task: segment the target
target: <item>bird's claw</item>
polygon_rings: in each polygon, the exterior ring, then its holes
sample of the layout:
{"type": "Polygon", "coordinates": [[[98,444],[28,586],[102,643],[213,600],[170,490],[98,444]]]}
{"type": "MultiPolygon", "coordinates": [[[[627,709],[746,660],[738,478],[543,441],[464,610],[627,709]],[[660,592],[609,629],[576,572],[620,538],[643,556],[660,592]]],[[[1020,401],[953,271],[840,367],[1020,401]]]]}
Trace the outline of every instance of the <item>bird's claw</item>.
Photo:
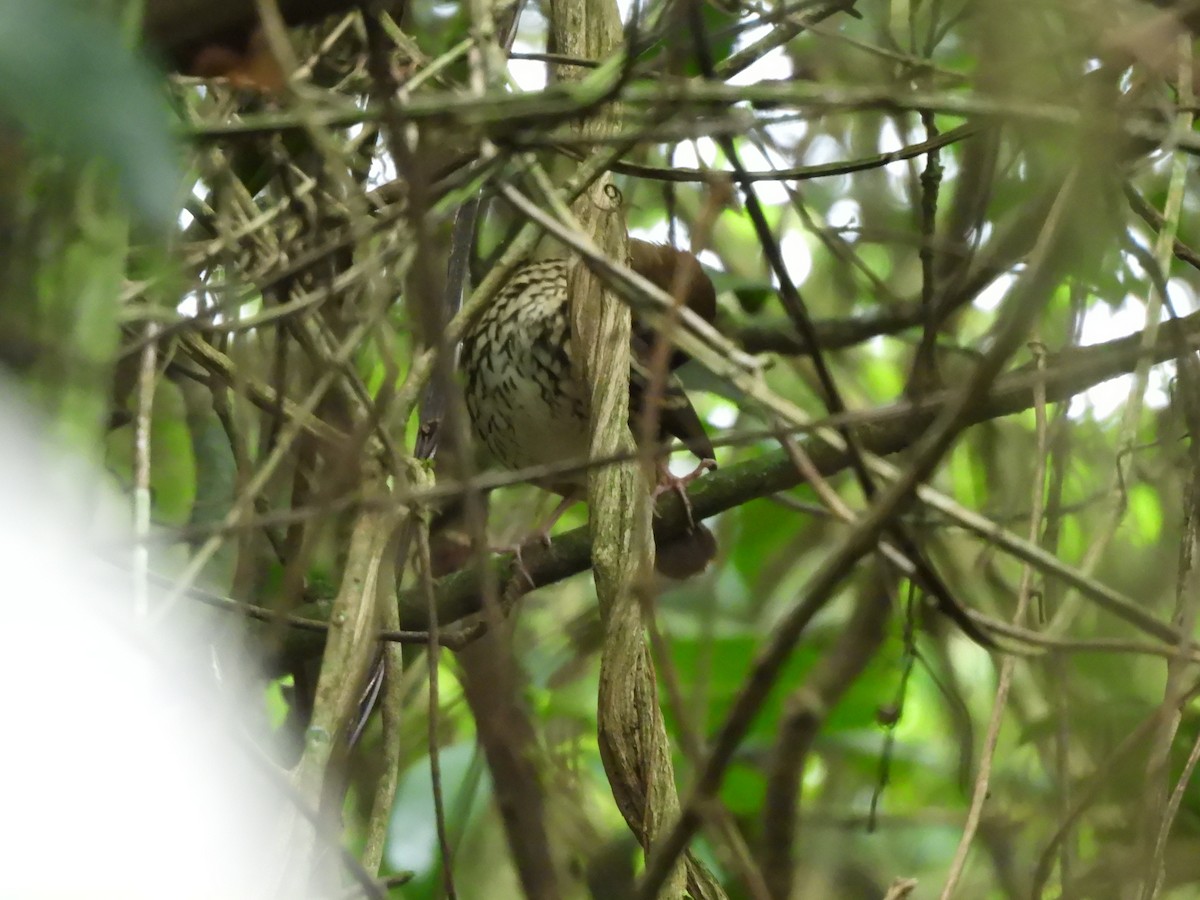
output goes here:
{"type": "Polygon", "coordinates": [[[522,576],[530,587],[534,587],[535,583],[533,578],[525,564],[523,559],[521,545],[517,544],[512,549],[514,560],[514,566],[516,573],[522,576]]]}
{"type": "Polygon", "coordinates": [[[532,588],[537,586],[523,559],[523,547],[538,543],[546,549],[551,549],[552,541],[549,528],[542,528],[529,538],[524,541],[509,545],[490,548],[492,552],[498,554],[512,554],[514,574],[521,575],[532,588]]]}
{"type": "Polygon", "coordinates": [[[655,501],[666,492],[673,492],[678,494],[684,507],[690,529],[695,529],[695,523],[692,506],[687,493],[688,486],[705,472],[716,469],[717,465],[714,459],[703,459],[693,471],[683,476],[676,476],[667,469],[665,465],[660,466],[658,481],[652,496],[655,501]]]}

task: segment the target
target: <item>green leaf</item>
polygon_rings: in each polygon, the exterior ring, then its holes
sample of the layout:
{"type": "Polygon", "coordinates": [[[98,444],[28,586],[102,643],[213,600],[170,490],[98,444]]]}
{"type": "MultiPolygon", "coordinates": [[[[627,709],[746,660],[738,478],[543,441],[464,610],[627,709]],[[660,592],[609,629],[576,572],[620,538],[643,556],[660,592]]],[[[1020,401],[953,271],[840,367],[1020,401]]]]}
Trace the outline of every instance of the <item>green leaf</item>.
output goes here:
{"type": "Polygon", "coordinates": [[[150,67],[124,46],[117,25],[60,0],[0,0],[0,118],[12,121],[38,143],[63,154],[77,164],[99,159],[112,169],[125,200],[150,226],[169,227],[175,218],[175,196],[180,180],[175,149],[169,134],[169,113],[150,67]]]}
{"type": "MultiPolygon", "coordinates": [[[[761,645],[761,638],[750,633],[718,638],[677,638],[671,641],[672,659],[683,684],[695,684],[699,680],[707,681],[708,707],[704,727],[710,733],[720,726],[744,686],[746,677],[761,645]]],[[[830,711],[823,725],[823,733],[874,728],[880,699],[894,694],[894,683],[899,676],[897,667],[898,645],[889,644],[873,660],[865,672],[830,711]]],[[[834,636],[826,632],[799,646],[789,658],[749,732],[749,736],[772,742],[777,734],[786,696],[804,683],[810,671],[827,650],[825,643],[834,636]]]]}
{"type": "Polygon", "coordinates": [[[1137,484],[1130,488],[1128,496],[1129,509],[1133,527],[1129,533],[1130,540],[1138,547],[1151,547],[1157,545],[1162,531],[1163,515],[1159,494],[1148,484],[1137,484]]]}
{"type": "MultiPolygon", "coordinates": [[[[431,811],[433,807],[433,787],[430,775],[430,761],[427,755],[416,762],[401,778],[390,820],[386,852],[387,863],[397,870],[412,870],[420,875],[433,871],[438,859],[436,826],[431,811]]],[[[446,810],[460,810],[464,801],[469,800],[468,818],[478,814],[491,793],[490,780],[485,771],[481,772],[474,741],[443,747],[439,754],[440,778],[446,810]]]]}
{"type": "MultiPolygon", "coordinates": [[[[165,379],[155,388],[150,433],[151,490],[153,498],[153,520],[164,526],[180,526],[188,523],[196,497],[196,461],[184,411],[184,403],[179,388],[165,379]]],[[[132,485],[133,479],[135,424],[131,422],[108,433],[106,440],[107,464],[125,484],[132,485]]]]}

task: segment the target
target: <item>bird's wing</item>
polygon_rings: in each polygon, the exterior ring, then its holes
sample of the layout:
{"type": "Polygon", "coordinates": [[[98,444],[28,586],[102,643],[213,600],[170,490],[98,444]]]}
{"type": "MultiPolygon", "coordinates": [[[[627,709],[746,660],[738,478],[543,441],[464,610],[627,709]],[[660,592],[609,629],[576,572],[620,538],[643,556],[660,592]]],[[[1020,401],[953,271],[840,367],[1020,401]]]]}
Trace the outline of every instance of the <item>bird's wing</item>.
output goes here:
{"type": "MultiPolygon", "coordinates": [[[[677,376],[668,373],[663,386],[660,400],[658,440],[674,437],[682,441],[692,453],[702,460],[715,460],[715,451],[701,421],[677,376]]],[[[631,427],[636,436],[651,380],[650,373],[643,362],[650,357],[650,345],[640,336],[636,334],[632,337],[630,381],[630,411],[631,427]]]]}

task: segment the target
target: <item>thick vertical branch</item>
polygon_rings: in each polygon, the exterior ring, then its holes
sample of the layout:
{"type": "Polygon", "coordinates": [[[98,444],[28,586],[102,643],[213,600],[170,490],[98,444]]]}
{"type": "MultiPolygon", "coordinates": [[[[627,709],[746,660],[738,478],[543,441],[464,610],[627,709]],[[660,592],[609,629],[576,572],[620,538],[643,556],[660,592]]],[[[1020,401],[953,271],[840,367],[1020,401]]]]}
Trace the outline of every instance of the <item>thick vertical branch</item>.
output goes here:
{"type": "Polygon", "coordinates": [[[390,598],[393,585],[388,568],[387,551],[391,546],[397,515],[391,510],[365,510],[354,525],[342,582],[330,615],[330,626],[316,691],[312,719],[306,735],[304,752],[296,771],[296,782],[303,795],[314,803],[320,799],[335,749],[344,746],[347,731],[357,711],[361,690],[369,670],[377,644],[375,636],[380,624],[380,595],[390,598]]]}
{"type": "MultiPolygon", "coordinates": [[[[619,809],[647,853],[678,818],[679,807],[666,732],[657,697],[656,683],[645,639],[635,584],[653,565],[650,497],[639,466],[629,463],[592,470],[588,484],[594,575],[605,632],[598,703],[599,747],[619,809]]],[[[634,442],[628,428],[630,312],[581,262],[570,274],[572,356],[589,391],[592,458],[631,457],[634,442]]],[[[555,0],[551,6],[551,28],[554,50],[568,56],[602,60],[615,54],[622,44],[621,23],[614,0],[555,0]]],[[[609,256],[624,260],[627,255],[627,239],[618,193],[605,176],[575,203],[573,212],[588,233],[609,256]]],[[[683,897],[686,885],[696,897],[721,896],[708,874],[690,861],[674,870],[660,897],[683,897]]],[[[612,109],[579,127],[584,135],[600,137],[614,129],[618,112],[612,109]]],[[[563,66],[558,78],[569,79],[583,70],[563,66]]]]}

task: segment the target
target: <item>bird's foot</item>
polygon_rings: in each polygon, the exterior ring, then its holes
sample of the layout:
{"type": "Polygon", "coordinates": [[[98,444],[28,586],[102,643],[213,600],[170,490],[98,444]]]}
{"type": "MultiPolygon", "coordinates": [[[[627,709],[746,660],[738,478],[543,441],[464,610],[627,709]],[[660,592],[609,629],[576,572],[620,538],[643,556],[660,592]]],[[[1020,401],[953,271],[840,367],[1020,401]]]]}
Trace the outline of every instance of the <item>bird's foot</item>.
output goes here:
{"type": "Polygon", "coordinates": [[[551,547],[551,541],[548,530],[540,530],[530,538],[520,542],[504,545],[488,547],[490,552],[497,555],[504,555],[511,554],[513,558],[513,575],[519,575],[532,587],[537,586],[526,565],[523,556],[523,550],[528,548],[536,542],[547,548],[551,547]]]}
{"type": "Polygon", "coordinates": [[[493,552],[503,554],[512,553],[514,557],[514,566],[517,574],[522,575],[531,586],[536,586],[523,560],[522,549],[531,545],[536,542],[541,544],[544,548],[549,549],[552,543],[550,533],[553,527],[565,512],[578,499],[572,495],[565,497],[546,520],[527,538],[511,545],[493,548],[493,552]]]}
{"type": "MultiPolygon", "coordinates": [[[[524,579],[531,588],[536,586],[533,578],[525,564],[523,559],[522,548],[523,544],[517,543],[510,548],[514,558],[514,565],[515,573],[523,577],[524,579]]],[[[542,540],[546,546],[550,545],[548,535],[545,535],[542,540]]]]}
{"type": "Polygon", "coordinates": [[[676,492],[683,504],[688,520],[690,529],[695,529],[695,522],[691,503],[687,493],[688,486],[705,472],[718,468],[714,459],[703,459],[693,471],[683,476],[677,476],[671,473],[665,462],[659,462],[657,483],[652,495],[655,501],[666,492],[676,492]]]}

